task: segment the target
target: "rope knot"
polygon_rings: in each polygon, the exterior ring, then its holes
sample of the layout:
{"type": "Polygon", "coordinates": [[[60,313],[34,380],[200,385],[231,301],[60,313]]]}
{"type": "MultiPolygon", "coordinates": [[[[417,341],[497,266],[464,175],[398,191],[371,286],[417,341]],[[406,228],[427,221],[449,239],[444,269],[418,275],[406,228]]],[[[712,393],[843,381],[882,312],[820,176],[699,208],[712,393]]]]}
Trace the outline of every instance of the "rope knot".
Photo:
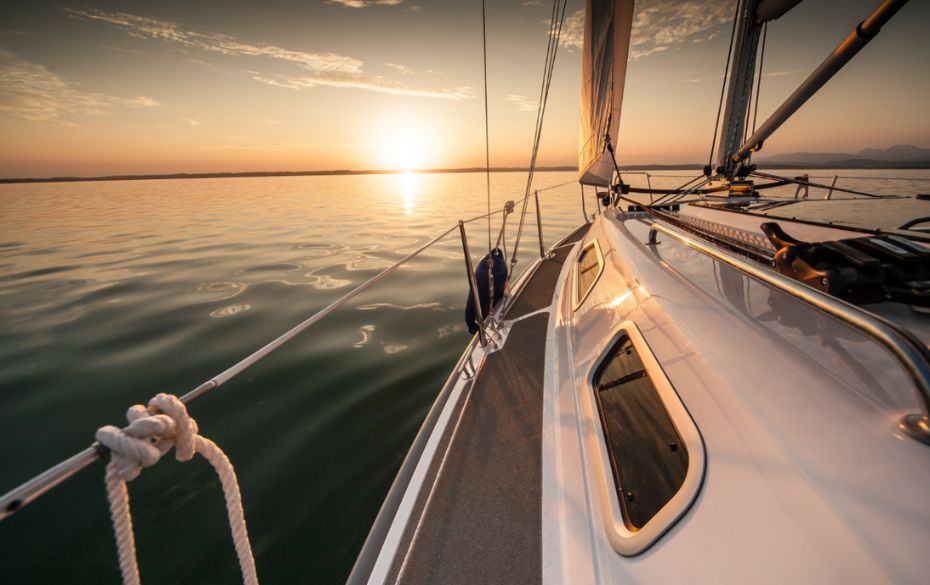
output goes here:
{"type": "Polygon", "coordinates": [[[123,429],[110,425],[99,428],[95,436],[96,440],[110,450],[117,474],[124,481],[128,482],[138,477],[142,469],[155,464],[166,452],[175,447],[177,461],[188,461],[193,457],[198,429],[196,422],[188,415],[185,405],[175,396],[161,393],[150,400],[147,408],[138,404],[131,407],[127,412],[128,425],[123,429]]]}
{"type": "Polygon", "coordinates": [[[139,585],[140,581],[128,494],[126,483],[138,477],[142,468],[153,465],[174,446],[176,460],[183,462],[192,459],[195,453],[200,453],[217,472],[223,491],[231,534],[245,585],[258,585],[257,574],[245,522],[239,487],[234,468],[226,455],[215,443],[199,434],[197,423],[189,415],[183,402],[174,395],[160,393],[149,401],[148,406],[134,405],[127,412],[128,425],[123,429],[110,425],[102,427],[96,431],[96,440],[110,450],[110,461],[107,466],[105,478],[121,573],[124,585],[139,585]]]}

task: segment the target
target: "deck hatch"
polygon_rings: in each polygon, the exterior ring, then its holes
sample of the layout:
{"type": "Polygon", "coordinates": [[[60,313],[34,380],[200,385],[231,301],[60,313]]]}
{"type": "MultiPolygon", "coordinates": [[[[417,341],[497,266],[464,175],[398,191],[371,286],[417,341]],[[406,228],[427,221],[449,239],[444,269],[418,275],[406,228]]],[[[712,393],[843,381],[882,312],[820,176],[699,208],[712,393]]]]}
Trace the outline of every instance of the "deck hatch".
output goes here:
{"type": "Polygon", "coordinates": [[[679,491],[688,469],[688,451],[675,427],[643,365],[636,350],[628,336],[622,336],[616,345],[611,356],[603,365],[596,378],[598,409],[609,447],[608,452],[615,481],[617,494],[626,524],[632,530],[641,529],[679,491]]]}
{"type": "Polygon", "coordinates": [[[574,309],[578,309],[588,295],[603,271],[603,257],[598,243],[595,239],[584,245],[577,257],[575,269],[575,298],[574,309]]]}
{"type": "Polygon", "coordinates": [[[692,506],[703,482],[706,458],[705,448],[697,426],[639,328],[631,321],[624,321],[616,327],[587,371],[587,384],[579,405],[593,424],[586,429],[586,456],[590,461],[590,478],[597,487],[597,507],[603,519],[607,538],[618,553],[625,556],[637,556],[658,541],[692,506]]]}

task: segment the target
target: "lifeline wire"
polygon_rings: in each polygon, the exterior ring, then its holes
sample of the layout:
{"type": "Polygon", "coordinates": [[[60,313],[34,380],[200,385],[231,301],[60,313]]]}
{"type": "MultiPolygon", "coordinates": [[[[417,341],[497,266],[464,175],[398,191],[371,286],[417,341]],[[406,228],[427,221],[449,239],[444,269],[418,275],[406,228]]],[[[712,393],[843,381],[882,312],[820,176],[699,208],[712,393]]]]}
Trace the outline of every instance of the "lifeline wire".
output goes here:
{"type": "MultiPolygon", "coordinates": [[[[218,388],[290,341],[325,317],[333,313],[349,301],[387,277],[408,262],[456,230],[458,226],[454,225],[411,252],[390,266],[244,358],[186,393],[178,399],[183,403],[187,404],[218,388]]],[[[96,441],[90,446],[0,496],[0,522],[47,492],[97,461],[109,453],[109,448],[96,441]]],[[[545,187],[539,191],[554,190],[571,182],[545,187]]],[[[462,221],[466,224],[483,219],[485,214],[462,221]]],[[[491,212],[492,214],[502,213],[503,209],[491,212]]]]}

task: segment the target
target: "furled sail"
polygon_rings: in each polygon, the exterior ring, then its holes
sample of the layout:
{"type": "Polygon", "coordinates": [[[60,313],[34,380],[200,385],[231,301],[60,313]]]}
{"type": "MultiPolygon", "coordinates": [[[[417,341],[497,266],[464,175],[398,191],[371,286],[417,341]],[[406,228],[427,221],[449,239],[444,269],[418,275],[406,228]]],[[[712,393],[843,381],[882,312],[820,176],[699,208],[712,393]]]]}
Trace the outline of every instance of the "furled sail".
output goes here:
{"type": "Polygon", "coordinates": [[[580,181],[585,184],[608,186],[614,169],[613,163],[606,149],[605,136],[608,132],[616,150],[617,139],[633,17],[634,0],[586,0],[583,58],[579,165],[580,181]]]}

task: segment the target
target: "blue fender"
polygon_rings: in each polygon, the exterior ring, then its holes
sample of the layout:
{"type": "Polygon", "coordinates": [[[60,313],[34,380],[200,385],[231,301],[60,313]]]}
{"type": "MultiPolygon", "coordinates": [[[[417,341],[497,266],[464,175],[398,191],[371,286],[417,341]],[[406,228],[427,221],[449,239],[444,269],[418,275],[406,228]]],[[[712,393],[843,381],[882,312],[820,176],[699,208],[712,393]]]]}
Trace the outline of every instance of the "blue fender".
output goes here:
{"type": "MultiPolygon", "coordinates": [[[[496,247],[490,254],[483,257],[477,264],[475,271],[475,277],[477,285],[479,298],[483,315],[487,315],[489,311],[489,264],[488,259],[492,257],[491,268],[493,276],[494,292],[493,304],[495,305],[503,298],[508,272],[505,260],[502,251],[496,247]]],[[[478,328],[473,297],[469,292],[466,305],[465,321],[471,334],[477,333],[478,328]]]]}

